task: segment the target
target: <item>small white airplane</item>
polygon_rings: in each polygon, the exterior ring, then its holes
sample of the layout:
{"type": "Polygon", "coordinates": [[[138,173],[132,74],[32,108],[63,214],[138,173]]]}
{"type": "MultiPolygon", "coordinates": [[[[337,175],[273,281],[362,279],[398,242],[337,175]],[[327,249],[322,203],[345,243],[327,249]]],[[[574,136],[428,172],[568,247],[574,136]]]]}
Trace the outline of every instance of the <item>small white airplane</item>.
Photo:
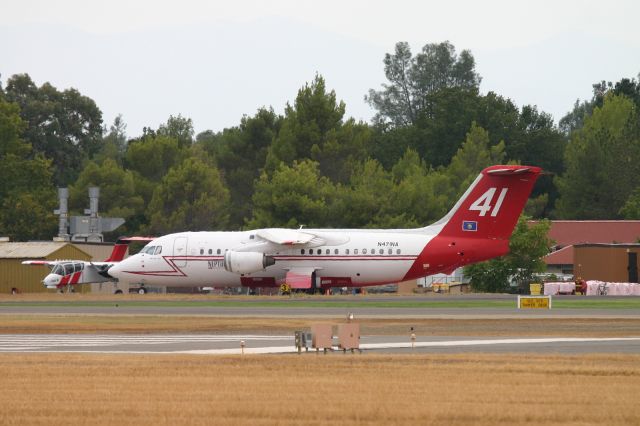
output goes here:
{"type": "Polygon", "coordinates": [[[122,261],[126,253],[129,243],[135,241],[152,241],[154,238],[144,237],[126,237],[118,239],[113,248],[111,255],[107,259],[102,262],[90,262],[78,260],[58,260],[54,261],[28,260],[22,262],[22,264],[29,265],[48,265],[52,270],[43,280],[44,286],[49,289],[57,289],[62,290],[65,286],[70,289],[78,284],[109,282],[114,282],[117,280],[107,273],[108,269],[118,262],[122,261]]]}
{"type": "Polygon", "coordinates": [[[458,267],[504,255],[509,251],[509,238],[542,169],[530,166],[499,165],[484,169],[448,214],[432,225],[416,229],[364,230],[344,229],[291,229],[271,228],[237,232],[187,232],[171,234],[154,239],[138,253],[110,267],[107,274],[120,280],[155,286],[277,287],[285,283],[295,289],[319,290],[334,287],[360,287],[405,281],[439,273],[450,273],[458,267]]]}

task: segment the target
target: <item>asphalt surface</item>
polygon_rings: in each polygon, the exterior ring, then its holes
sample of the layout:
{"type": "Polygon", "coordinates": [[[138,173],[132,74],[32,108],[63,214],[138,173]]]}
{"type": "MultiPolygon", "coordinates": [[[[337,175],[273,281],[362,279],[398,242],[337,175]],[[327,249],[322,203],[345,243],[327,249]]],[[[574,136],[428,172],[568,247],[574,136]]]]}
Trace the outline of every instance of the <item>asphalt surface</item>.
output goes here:
{"type": "Polygon", "coordinates": [[[418,308],[398,307],[311,307],[277,306],[270,307],[260,306],[240,306],[236,307],[214,306],[128,306],[113,302],[113,306],[101,306],[65,305],[62,306],[30,305],[0,306],[0,314],[26,315],[41,314],[67,315],[72,314],[95,315],[170,315],[185,316],[200,315],[230,317],[289,317],[312,318],[330,318],[345,317],[349,312],[360,318],[447,318],[470,319],[512,318],[555,318],[560,317],[583,318],[640,318],[640,311],[633,309],[594,309],[590,308],[572,309],[553,309],[549,310],[535,309],[519,310],[515,308],[444,308],[422,307],[418,308]]]}
{"type": "MultiPolygon", "coordinates": [[[[299,306],[308,299],[292,299],[286,305],[265,306],[265,298],[242,298],[243,306],[226,306],[216,303],[208,306],[196,303],[182,306],[166,306],[155,301],[146,306],[143,299],[132,305],[126,301],[103,302],[99,304],[66,302],[62,300],[50,303],[44,302],[0,303],[0,321],[3,315],[140,315],[187,316],[313,318],[344,318],[350,312],[357,318],[436,318],[469,319],[556,318],[640,318],[638,309],[582,309],[520,310],[515,308],[385,307],[357,306],[359,302],[437,301],[468,300],[512,300],[515,307],[516,297],[512,295],[465,295],[444,298],[408,296],[378,296],[343,296],[312,299],[316,307],[299,306]],[[353,307],[335,307],[330,304],[336,301],[354,303],[353,307]]],[[[143,334],[139,335],[33,334],[0,335],[0,352],[16,352],[145,353],[236,354],[244,353],[296,353],[293,335],[267,335],[256,329],[253,334],[143,334]]],[[[400,336],[362,336],[360,342],[363,353],[378,352],[460,353],[469,352],[492,353],[640,353],[640,335],[610,338],[542,337],[535,338],[471,336],[463,337],[417,336],[413,344],[408,335],[400,336]]],[[[338,339],[334,338],[334,352],[342,352],[338,347],[338,339]]]]}

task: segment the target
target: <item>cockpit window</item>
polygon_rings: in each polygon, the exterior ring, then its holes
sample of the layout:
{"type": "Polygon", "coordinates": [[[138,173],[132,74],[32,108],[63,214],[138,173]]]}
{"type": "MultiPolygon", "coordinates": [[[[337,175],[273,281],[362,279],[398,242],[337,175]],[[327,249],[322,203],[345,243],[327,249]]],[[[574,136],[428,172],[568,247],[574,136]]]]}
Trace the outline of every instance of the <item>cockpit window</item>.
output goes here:
{"type": "Polygon", "coordinates": [[[155,249],[155,250],[154,254],[157,255],[161,254],[162,250],[162,246],[157,246],[155,249]]]}
{"type": "Polygon", "coordinates": [[[64,275],[68,275],[74,272],[74,265],[70,263],[68,264],[64,264],[64,275]]]}
{"type": "Polygon", "coordinates": [[[52,270],[52,274],[63,275],[64,275],[64,269],[63,265],[59,264],[56,264],[52,270]]]}
{"type": "Polygon", "coordinates": [[[144,248],[143,248],[141,252],[142,253],[153,255],[156,249],[156,246],[148,246],[144,248]]]}
{"type": "Polygon", "coordinates": [[[72,266],[74,266],[74,272],[78,272],[83,270],[84,268],[84,263],[76,263],[72,266]]]}

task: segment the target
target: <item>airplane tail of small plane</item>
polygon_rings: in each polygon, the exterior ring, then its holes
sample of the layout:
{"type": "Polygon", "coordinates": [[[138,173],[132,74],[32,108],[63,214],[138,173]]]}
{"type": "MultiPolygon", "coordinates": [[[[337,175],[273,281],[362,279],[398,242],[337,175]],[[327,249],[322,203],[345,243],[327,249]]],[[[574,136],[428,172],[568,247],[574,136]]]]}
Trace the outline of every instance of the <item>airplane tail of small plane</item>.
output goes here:
{"type": "Polygon", "coordinates": [[[147,237],[120,237],[116,242],[113,248],[112,252],[108,258],[103,261],[106,262],[119,262],[123,260],[126,254],[129,243],[137,241],[143,242],[147,242],[153,240],[153,238],[147,237]]]}
{"type": "Polygon", "coordinates": [[[421,230],[435,235],[425,247],[405,278],[409,279],[439,273],[449,273],[461,266],[489,259],[506,254],[509,250],[509,239],[537,179],[541,172],[541,168],[530,166],[500,165],[488,167],[482,171],[450,211],[439,221],[421,230]]]}

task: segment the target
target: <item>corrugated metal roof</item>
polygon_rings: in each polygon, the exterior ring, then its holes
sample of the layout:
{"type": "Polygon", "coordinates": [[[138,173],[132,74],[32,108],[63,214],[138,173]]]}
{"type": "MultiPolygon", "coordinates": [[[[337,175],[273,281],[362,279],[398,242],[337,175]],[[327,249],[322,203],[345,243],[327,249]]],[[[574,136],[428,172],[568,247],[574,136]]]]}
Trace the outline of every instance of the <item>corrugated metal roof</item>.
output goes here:
{"type": "Polygon", "coordinates": [[[69,243],[63,242],[18,242],[12,243],[0,243],[0,258],[44,258],[58,250],[59,250],[69,243]]]}

